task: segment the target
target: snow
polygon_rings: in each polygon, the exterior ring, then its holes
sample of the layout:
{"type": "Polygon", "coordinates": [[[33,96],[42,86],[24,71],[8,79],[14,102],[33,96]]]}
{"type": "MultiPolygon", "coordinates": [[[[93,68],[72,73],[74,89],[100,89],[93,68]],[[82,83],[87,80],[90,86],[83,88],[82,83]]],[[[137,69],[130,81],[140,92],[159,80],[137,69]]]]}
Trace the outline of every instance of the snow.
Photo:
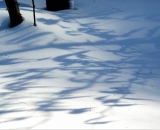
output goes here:
{"type": "Polygon", "coordinates": [[[35,0],[37,26],[33,27],[33,17],[31,1],[18,0],[24,21],[19,25],[13,28],[8,28],[9,22],[8,13],[4,2],[0,1],[0,98],[0,129],[100,129],[160,129],[160,86],[160,43],[159,45],[160,37],[160,15],[159,0],[113,0],[78,0],[74,0],[75,9],[51,12],[45,10],[45,0],[35,0]]]}

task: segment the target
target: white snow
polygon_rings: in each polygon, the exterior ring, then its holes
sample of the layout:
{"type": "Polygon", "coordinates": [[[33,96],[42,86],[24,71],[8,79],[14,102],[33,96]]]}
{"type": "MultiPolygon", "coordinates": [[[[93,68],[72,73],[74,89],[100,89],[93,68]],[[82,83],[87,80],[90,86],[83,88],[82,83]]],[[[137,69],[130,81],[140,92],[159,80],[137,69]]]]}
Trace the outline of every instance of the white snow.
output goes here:
{"type": "Polygon", "coordinates": [[[20,4],[20,10],[25,20],[19,25],[13,28],[9,28],[9,16],[4,2],[0,1],[0,129],[160,129],[160,58],[160,14],[160,0],[74,0],[75,9],[51,12],[45,10],[45,0],[35,0],[37,26],[33,27],[33,17],[31,1],[21,0],[17,0],[20,4]]]}

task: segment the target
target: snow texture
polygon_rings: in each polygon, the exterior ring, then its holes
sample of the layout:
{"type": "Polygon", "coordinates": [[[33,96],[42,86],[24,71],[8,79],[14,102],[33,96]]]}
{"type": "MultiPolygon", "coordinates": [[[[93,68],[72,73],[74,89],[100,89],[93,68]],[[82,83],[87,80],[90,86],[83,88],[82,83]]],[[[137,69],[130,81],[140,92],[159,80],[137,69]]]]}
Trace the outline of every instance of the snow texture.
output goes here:
{"type": "Polygon", "coordinates": [[[160,1],[158,0],[74,0],[74,9],[52,12],[45,10],[45,0],[35,0],[37,27],[33,26],[33,14],[31,1],[23,0],[18,0],[20,8],[24,21],[19,25],[13,28],[9,28],[9,16],[4,2],[0,0],[0,129],[95,129],[160,129],[160,42],[160,1]]]}

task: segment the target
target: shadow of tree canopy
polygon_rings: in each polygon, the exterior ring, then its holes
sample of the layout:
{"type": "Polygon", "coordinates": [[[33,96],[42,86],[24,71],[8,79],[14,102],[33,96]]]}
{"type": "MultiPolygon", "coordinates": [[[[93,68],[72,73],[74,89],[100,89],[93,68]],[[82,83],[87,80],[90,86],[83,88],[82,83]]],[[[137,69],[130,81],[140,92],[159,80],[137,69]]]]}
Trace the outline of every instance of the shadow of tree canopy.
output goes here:
{"type": "MultiPolygon", "coordinates": [[[[23,27],[18,31],[7,32],[7,34],[0,37],[2,45],[6,50],[0,52],[0,58],[1,79],[0,84],[3,90],[0,94],[1,99],[0,108],[0,119],[1,117],[0,125],[6,123],[10,123],[14,121],[19,121],[24,122],[38,116],[40,120],[34,122],[29,125],[27,124],[22,127],[29,128],[33,128],[50,120],[54,113],[64,113],[70,115],[85,115],[87,113],[93,113],[92,118],[84,117],[83,123],[93,125],[100,125],[114,122],[114,120],[105,120],[110,110],[116,107],[130,107],[134,106],[136,101],[141,100],[152,100],[144,98],[134,97],[137,92],[134,88],[138,85],[140,86],[140,90],[147,85],[150,86],[155,85],[146,81],[160,78],[159,71],[159,58],[160,54],[158,51],[160,47],[157,43],[160,38],[159,36],[154,36],[155,33],[160,27],[159,25],[149,29],[140,27],[135,28],[131,28],[127,31],[121,34],[115,33],[116,29],[108,29],[107,27],[110,22],[114,25],[118,24],[111,15],[119,13],[117,10],[111,10],[107,12],[99,11],[93,15],[87,14],[77,15],[77,13],[67,14],[66,12],[50,13],[50,15],[56,15],[61,19],[41,18],[37,19],[39,23],[45,27],[49,26],[49,28],[56,25],[59,30],[45,31],[41,30],[42,28],[23,27]],[[140,31],[145,31],[141,37],[134,35],[142,32],[140,31]],[[11,46],[15,46],[12,50],[7,48],[11,46]],[[107,19],[104,23],[103,23],[103,19],[107,19]],[[58,33],[63,35],[58,37],[58,33]],[[97,106],[98,102],[102,106],[97,106]],[[88,19],[92,19],[94,21],[89,21],[88,19]],[[100,20],[102,23],[98,24],[100,20]],[[73,25],[77,28],[71,27],[73,25]],[[93,101],[97,102],[95,105],[93,101]]],[[[119,22],[123,22],[145,18],[143,21],[152,20],[157,22],[158,16],[145,16],[136,15],[119,19],[119,22]]],[[[36,13],[41,13],[40,11],[36,13]]]]}

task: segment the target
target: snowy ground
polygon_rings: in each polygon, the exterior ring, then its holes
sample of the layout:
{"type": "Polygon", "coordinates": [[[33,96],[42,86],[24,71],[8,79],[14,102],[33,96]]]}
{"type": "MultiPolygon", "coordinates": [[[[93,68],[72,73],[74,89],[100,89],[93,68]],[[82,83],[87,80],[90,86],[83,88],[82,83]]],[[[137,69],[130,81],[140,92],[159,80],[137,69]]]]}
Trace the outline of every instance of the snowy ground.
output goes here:
{"type": "Polygon", "coordinates": [[[45,6],[45,0],[35,0],[36,8],[37,27],[33,27],[33,18],[31,1],[19,0],[22,15],[25,19],[23,23],[13,28],[8,28],[9,19],[4,2],[0,1],[0,129],[20,129],[24,128],[41,129],[53,129],[57,128],[68,129],[82,128],[89,129],[137,129],[160,129],[160,50],[160,13],[160,0],[78,0],[74,0],[77,10],[67,10],[56,12],[51,12],[44,10],[45,6]]]}

